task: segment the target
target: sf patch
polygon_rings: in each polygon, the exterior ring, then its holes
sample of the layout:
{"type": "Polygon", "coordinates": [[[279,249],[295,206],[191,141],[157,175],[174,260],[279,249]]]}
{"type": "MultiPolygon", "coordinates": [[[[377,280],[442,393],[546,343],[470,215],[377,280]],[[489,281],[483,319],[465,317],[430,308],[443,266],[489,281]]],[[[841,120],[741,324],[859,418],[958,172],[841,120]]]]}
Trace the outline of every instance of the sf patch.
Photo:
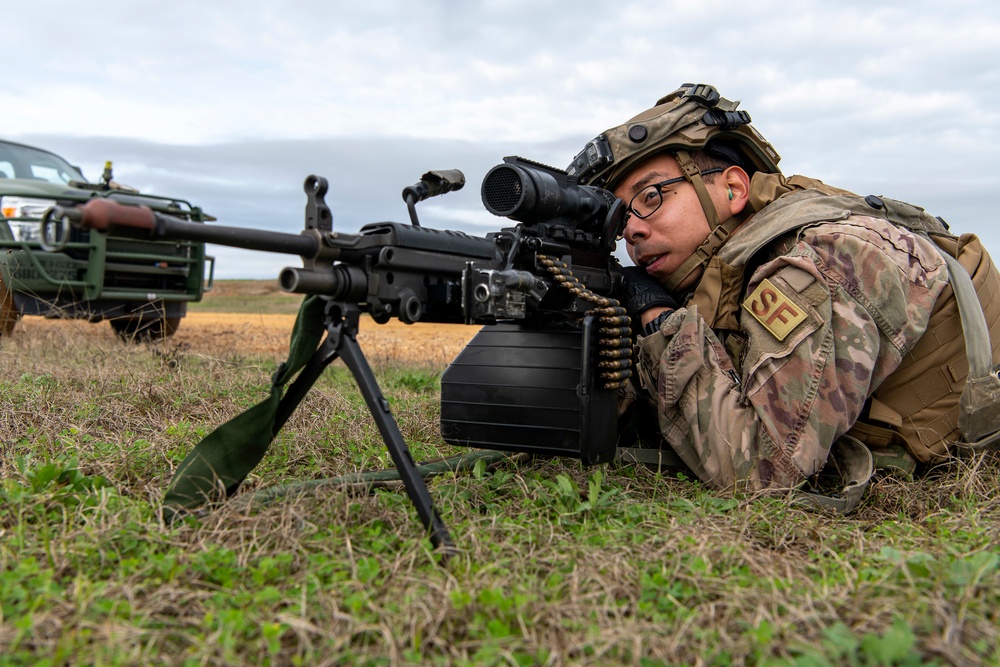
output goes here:
{"type": "Polygon", "coordinates": [[[757,287],[745,300],[742,306],[779,341],[783,341],[799,323],[807,318],[803,308],[794,302],[768,279],[764,279],[757,287]]]}

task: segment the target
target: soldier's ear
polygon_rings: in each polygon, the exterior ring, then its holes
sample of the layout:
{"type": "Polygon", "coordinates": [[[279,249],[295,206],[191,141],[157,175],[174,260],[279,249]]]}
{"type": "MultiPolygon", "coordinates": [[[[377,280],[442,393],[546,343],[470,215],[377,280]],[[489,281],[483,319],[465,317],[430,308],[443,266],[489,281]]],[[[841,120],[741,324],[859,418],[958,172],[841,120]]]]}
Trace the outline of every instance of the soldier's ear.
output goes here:
{"type": "Polygon", "coordinates": [[[724,184],[727,189],[727,201],[730,213],[734,215],[742,211],[745,207],[749,198],[750,182],[750,178],[746,171],[737,166],[730,166],[722,174],[724,184]]]}

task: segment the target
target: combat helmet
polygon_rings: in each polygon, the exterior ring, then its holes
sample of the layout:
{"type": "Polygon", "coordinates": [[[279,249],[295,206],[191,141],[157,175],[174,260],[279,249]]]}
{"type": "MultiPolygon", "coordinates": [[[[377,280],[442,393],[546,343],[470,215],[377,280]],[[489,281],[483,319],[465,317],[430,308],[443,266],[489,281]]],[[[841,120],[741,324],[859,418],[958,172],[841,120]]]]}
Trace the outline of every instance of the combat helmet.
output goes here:
{"type": "Polygon", "coordinates": [[[750,125],[751,119],[747,111],[738,109],[739,101],[732,102],[722,97],[712,85],[684,83],[676,90],[658,100],[655,105],[620,125],[604,132],[588,143],[567,168],[569,175],[577,177],[579,183],[613,189],[629,170],[639,161],[662,151],[691,151],[720,146],[736,152],[740,159],[737,164],[749,172],[779,173],[780,156],[766,139],[750,125]]]}
{"type": "Polygon", "coordinates": [[[780,174],[780,156],[766,139],[750,125],[751,117],[746,111],[738,109],[739,102],[727,101],[712,85],[687,83],[662,98],[653,106],[620,125],[608,130],[589,142],[567,167],[567,174],[576,177],[579,183],[613,189],[637,163],[660,152],[670,152],[676,158],[682,174],[695,188],[712,232],[698,251],[672,275],[666,286],[671,292],[695,269],[705,264],[750,212],[737,216],[721,225],[698,168],[689,152],[703,150],[742,168],[751,175],[759,171],[780,174]]]}

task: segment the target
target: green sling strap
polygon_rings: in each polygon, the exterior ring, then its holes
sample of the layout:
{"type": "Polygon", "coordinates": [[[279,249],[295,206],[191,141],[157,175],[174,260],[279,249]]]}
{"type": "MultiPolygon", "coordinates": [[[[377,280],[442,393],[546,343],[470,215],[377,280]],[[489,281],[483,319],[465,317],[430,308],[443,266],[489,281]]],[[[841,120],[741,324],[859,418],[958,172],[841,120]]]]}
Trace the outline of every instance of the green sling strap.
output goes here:
{"type": "Polygon", "coordinates": [[[266,399],[220,426],[198,443],[179,465],[164,498],[163,519],[169,523],[185,512],[212,500],[232,495],[245,478],[262,459],[288,415],[280,413],[283,388],[308,362],[318,347],[324,332],[324,300],[317,296],[308,296],[302,303],[291,335],[289,357],[274,373],[269,395],[266,399]]]}

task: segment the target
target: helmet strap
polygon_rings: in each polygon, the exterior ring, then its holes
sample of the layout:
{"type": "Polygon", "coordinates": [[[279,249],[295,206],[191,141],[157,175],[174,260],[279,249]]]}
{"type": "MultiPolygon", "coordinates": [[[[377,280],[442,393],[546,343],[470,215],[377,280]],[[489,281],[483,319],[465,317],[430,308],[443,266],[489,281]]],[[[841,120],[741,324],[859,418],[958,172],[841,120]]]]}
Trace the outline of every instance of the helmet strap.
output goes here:
{"type": "Polygon", "coordinates": [[[711,231],[700,247],[672,273],[664,286],[668,292],[676,292],[679,285],[698,269],[707,265],[710,259],[726,241],[733,231],[749,217],[749,206],[741,213],[731,217],[723,223],[720,222],[713,202],[698,168],[687,151],[679,150],[673,153],[684,177],[694,186],[703,209],[711,231]]]}

